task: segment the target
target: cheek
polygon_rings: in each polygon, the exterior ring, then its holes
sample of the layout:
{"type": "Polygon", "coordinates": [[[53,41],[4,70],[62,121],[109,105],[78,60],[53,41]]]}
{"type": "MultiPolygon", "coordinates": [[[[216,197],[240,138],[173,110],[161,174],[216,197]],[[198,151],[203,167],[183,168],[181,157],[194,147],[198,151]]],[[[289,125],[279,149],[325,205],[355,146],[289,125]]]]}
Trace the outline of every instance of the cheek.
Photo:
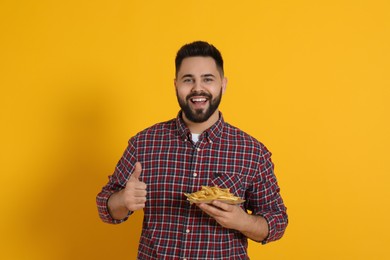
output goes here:
{"type": "Polygon", "coordinates": [[[217,88],[213,88],[212,91],[213,92],[209,92],[213,95],[214,98],[218,97],[218,96],[223,94],[224,93],[224,89],[221,87],[215,87],[217,88]]]}
{"type": "Polygon", "coordinates": [[[176,93],[179,97],[184,98],[190,93],[185,87],[179,87],[181,88],[176,88],[176,93]]]}
{"type": "Polygon", "coordinates": [[[183,102],[186,102],[186,94],[184,92],[177,89],[176,90],[176,94],[177,98],[183,102]]]}

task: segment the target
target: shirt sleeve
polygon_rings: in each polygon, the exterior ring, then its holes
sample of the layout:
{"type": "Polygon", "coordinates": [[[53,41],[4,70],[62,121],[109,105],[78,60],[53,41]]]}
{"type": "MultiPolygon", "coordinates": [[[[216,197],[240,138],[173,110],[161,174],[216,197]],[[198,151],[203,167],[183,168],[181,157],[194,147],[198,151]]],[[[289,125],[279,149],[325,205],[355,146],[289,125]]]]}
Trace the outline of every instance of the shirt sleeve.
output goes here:
{"type": "Polygon", "coordinates": [[[262,241],[263,244],[280,239],[283,235],[288,224],[288,217],[286,211],[287,210],[282,199],[276,177],[274,173],[274,165],[271,160],[271,154],[266,148],[262,156],[260,162],[258,175],[255,180],[249,195],[250,207],[252,210],[252,214],[259,215],[265,218],[268,224],[269,232],[265,240],[262,241]]]}
{"type": "Polygon", "coordinates": [[[118,224],[126,221],[133,212],[129,212],[127,216],[123,219],[118,220],[113,218],[110,214],[108,208],[108,201],[111,195],[125,188],[126,184],[132,173],[137,162],[135,144],[135,138],[129,139],[128,145],[122,156],[116,166],[114,173],[110,176],[108,182],[102,189],[98,194],[96,198],[97,207],[99,215],[103,222],[114,224],[118,224]]]}

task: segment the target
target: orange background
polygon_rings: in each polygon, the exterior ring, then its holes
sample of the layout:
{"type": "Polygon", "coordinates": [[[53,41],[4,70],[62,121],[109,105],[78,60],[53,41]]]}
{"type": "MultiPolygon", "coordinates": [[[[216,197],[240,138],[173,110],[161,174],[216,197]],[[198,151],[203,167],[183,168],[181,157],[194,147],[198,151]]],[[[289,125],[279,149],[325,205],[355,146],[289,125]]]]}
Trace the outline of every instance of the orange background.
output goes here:
{"type": "Polygon", "coordinates": [[[94,198],[112,172],[130,137],[139,131],[155,123],[175,117],[178,109],[173,83],[175,53],[185,43],[200,39],[216,44],[224,56],[229,84],[221,106],[226,120],[259,139],[272,151],[278,179],[291,222],[282,241],[262,246],[251,242],[249,249],[250,259],[388,259],[390,176],[389,156],[390,138],[389,108],[390,92],[390,4],[387,0],[271,1],[163,1],[16,1],[2,0],[0,4],[0,113],[1,171],[0,259],[97,259],[116,258],[135,259],[142,218],[139,212],[129,222],[116,226],[104,224],[99,220],[94,198]]]}

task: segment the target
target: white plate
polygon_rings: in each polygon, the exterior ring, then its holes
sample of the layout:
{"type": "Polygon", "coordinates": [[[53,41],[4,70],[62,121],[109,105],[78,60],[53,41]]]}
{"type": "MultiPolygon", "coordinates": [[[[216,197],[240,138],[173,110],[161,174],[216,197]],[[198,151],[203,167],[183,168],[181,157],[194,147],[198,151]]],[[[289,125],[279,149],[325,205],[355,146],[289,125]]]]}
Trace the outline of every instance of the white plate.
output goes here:
{"type": "Polygon", "coordinates": [[[210,200],[197,200],[188,198],[186,199],[192,203],[197,204],[201,203],[210,204],[211,204],[213,200],[214,202],[214,200],[223,202],[225,203],[234,205],[243,203],[244,201],[245,203],[245,200],[238,198],[240,199],[234,200],[222,200],[218,199],[210,200]]]}

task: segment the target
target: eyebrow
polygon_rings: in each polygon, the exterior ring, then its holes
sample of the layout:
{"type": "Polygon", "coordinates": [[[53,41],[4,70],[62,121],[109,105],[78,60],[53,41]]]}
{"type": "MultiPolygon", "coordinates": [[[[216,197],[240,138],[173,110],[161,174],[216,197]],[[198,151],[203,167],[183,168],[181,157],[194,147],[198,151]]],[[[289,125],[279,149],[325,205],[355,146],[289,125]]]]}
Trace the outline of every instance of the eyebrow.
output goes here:
{"type": "Polygon", "coordinates": [[[204,74],[200,76],[203,77],[211,77],[215,78],[216,76],[213,74],[204,74]]]}
{"type": "Polygon", "coordinates": [[[193,77],[193,75],[191,74],[186,74],[182,76],[181,79],[188,77],[193,77]]]}
{"type": "MultiPolygon", "coordinates": [[[[202,74],[201,77],[203,78],[207,77],[211,77],[216,78],[216,76],[210,73],[208,74],[202,74]]],[[[182,76],[181,79],[188,77],[192,77],[191,78],[195,76],[192,74],[186,74],[182,76]]]]}

